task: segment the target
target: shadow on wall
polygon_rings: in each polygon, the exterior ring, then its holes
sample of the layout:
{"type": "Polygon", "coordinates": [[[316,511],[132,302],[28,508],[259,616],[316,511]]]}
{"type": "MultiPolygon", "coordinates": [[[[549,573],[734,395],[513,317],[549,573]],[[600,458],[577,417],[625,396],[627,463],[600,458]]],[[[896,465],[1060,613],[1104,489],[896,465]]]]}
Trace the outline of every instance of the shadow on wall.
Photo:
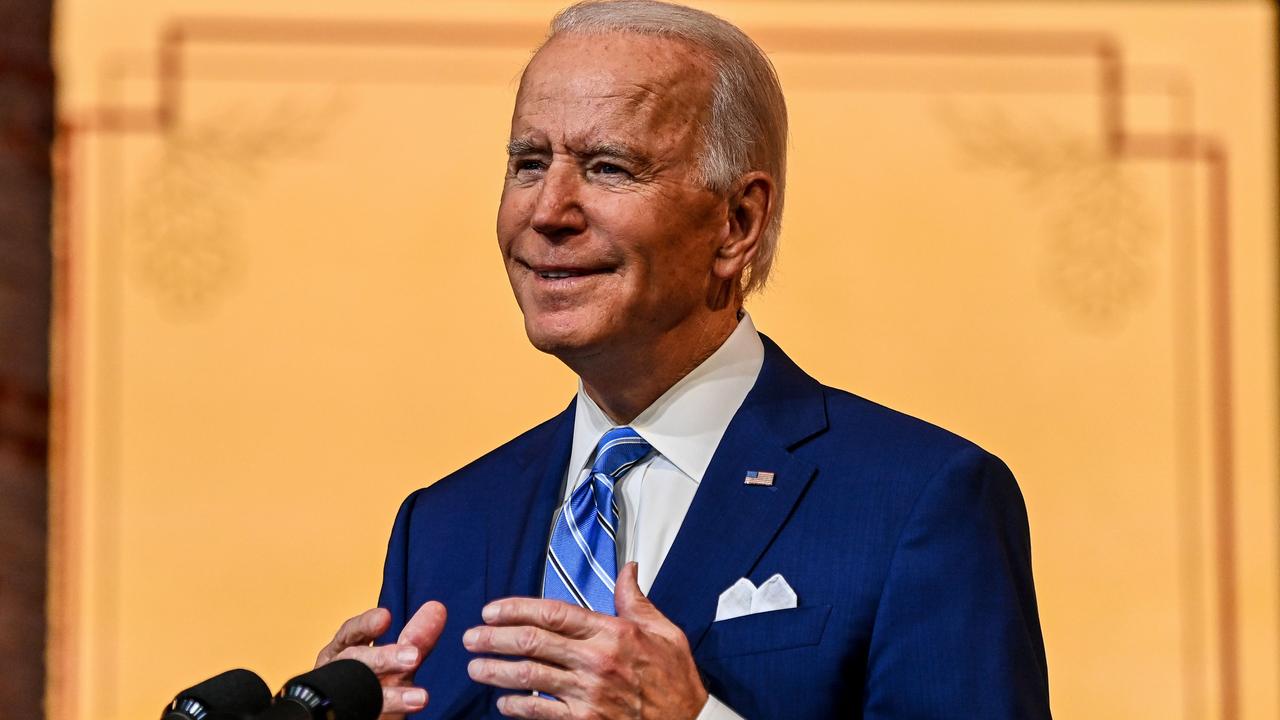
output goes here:
{"type": "Polygon", "coordinates": [[[0,285],[0,499],[0,663],[0,705],[9,717],[43,718],[48,481],[49,335],[51,284],[51,180],[50,155],[55,91],[50,57],[51,1],[47,0],[1,0],[0,9],[0,133],[0,285]]]}

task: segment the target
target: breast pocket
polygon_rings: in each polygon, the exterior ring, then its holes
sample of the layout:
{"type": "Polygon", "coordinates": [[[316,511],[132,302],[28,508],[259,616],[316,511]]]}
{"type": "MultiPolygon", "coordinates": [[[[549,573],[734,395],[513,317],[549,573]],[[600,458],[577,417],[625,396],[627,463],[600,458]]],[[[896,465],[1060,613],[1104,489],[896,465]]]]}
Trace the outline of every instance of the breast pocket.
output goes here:
{"type": "Polygon", "coordinates": [[[820,642],[831,610],[830,604],[762,612],[713,623],[699,645],[696,655],[708,659],[747,655],[815,645],[820,642]]]}

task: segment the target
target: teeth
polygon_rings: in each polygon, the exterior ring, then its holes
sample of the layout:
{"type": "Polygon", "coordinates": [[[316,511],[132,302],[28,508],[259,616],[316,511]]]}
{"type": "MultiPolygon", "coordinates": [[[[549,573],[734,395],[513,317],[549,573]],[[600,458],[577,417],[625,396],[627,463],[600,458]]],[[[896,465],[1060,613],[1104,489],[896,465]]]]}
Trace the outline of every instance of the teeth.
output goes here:
{"type": "Polygon", "coordinates": [[[545,279],[561,279],[578,275],[576,273],[565,271],[545,271],[538,274],[545,279]]]}

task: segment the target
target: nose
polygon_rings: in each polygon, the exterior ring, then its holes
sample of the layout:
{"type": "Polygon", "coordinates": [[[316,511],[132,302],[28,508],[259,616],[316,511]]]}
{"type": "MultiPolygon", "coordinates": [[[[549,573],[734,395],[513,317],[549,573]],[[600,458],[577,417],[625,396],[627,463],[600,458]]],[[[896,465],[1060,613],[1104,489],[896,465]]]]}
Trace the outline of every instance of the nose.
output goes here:
{"type": "Polygon", "coordinates": [[[587,224],[581,202],[581,178],[572,164],[553,162],[542,179],[531,220],[531,226],[534,231],[554,242],[563,240],[583,232],[587,224]]]}

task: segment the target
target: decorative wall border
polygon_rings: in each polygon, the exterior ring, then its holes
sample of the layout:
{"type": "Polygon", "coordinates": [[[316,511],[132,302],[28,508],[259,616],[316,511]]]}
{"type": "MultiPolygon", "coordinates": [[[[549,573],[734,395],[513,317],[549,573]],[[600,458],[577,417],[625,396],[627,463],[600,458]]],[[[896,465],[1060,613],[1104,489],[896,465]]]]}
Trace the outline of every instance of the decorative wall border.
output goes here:
{"type": "MultiPolygon", "coordinates": [[[[101,134],[166,134],[181,121],[183,87],[190,80],[185,53],[194,45],[262,45],[274,47],[415,48],[531,48],[544,31],[543,24],[513,23],[298,19],[205,16],[173,19],[161,32],[157,49],[158,97],[151,107],[100,106],[61,117],[55,149],[55,360],[53,366],[54,483],[51,488],[55,566],[49,589],[60,617],[51,617],[50,662],[50,717],[74,717],[73,630],[63,626],[73,615],[75,597],[68,591],[69,573],[81,551],[69,532],[79,521],[71,490],[84,476],[70,449],[77,444],[73,424],[79,396],[75,370],[84,353],[72,332],[81,311],[72,301],[84,239],[75,211],[83,195],[84,139],[101,134]]],[[[1218,670],[1221,720],[1240,718],[1239,640],[1235,532],[1235,457],[1230,280],[1229,157],[1224,143],[1214,136],[1195,133],[1155,133],[1135,131],[1127,125],[1125,102],[1129,74],[1119,40],[1102,32],[970,30],[806,27],[761,29],[752,35],[772,52],[848,55],[1082,59],[1096,63],[1099,121],[1106,152],[1116,159],[1187,163],[1207,171],[1206,202],[1208,206],[1211,441],[1218,670]]]]}

